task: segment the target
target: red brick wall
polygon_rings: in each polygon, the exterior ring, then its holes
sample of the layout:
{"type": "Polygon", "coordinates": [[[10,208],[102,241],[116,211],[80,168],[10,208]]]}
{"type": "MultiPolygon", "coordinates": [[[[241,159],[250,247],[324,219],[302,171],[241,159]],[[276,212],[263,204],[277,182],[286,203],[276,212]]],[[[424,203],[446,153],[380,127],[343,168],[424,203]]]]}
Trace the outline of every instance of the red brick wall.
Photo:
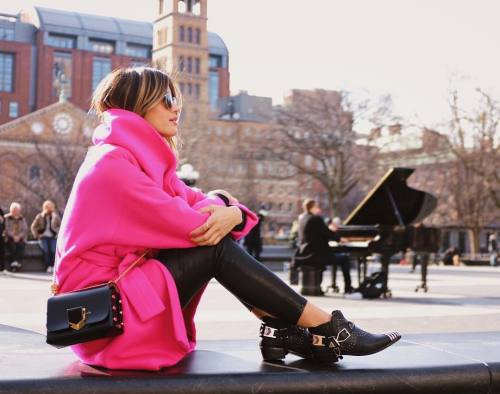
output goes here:
{"type": "Polygon", "coordinates": [[[27,43],[22,43],[11,41],[0,41],[0,52],[5,52],[15,54],[14,67],[14,81],[13,92],[0,92],[1,109],[0,114],[0,125],[14,119],[9,117],[9,103],[14,101],[19,103],[18,117],[24,115],[30,112],[29,103],[30,70],[31,60],[31,45],[27,43]]]}

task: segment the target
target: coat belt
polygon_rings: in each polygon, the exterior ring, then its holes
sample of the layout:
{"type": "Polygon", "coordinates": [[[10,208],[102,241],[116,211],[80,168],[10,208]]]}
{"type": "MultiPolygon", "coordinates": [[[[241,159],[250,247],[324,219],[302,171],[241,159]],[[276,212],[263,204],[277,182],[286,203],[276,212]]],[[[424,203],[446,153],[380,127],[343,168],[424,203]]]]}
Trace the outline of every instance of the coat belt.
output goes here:
{"type": "MultiPolygon", "coordinates": [[[[141,320],[145,322],[162,312],[166,309],[164,302],[142,268],[146,264],[159,264],[155,259],[144,259],[119,280],[118,284],[122,297],[124,296],[128,301],[141,320]]],[[[84,260],[90,263],[100,266],[112,267],[118,269],[118,275],[123,272],[140,257],[141,252],[127,253],[124,257],[105,254],[93,251],[87,251],[79,256],[84,260]]]]}

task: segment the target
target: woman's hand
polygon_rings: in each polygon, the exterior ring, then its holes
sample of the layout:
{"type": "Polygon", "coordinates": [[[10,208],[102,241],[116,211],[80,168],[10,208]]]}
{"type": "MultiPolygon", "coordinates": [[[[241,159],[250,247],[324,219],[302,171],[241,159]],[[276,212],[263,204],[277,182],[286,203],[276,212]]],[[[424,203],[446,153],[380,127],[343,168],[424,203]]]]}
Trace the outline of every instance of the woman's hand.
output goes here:
{"type": "Polygon", "coordinates": [[[190,234],[191,240],[200,246],[211,245],[215,245],[230,232],[234,227],[242,222],[242,212],[237,206],[226,207],[222,207],[215,205],[210,205],[199,210],[199,212],[205,213],[207,212],[211,214],[203,225],[194,230],[190,234]]]}
{"type": "Polygon", "coordinates": [[[221,189],[217,189],[209,192],[208,191],[208,195],[215,194],[221,194],[228,198],[228,199],[231,204],[237,204],[238,202],[238,200],[227,191],[221,189]]]}

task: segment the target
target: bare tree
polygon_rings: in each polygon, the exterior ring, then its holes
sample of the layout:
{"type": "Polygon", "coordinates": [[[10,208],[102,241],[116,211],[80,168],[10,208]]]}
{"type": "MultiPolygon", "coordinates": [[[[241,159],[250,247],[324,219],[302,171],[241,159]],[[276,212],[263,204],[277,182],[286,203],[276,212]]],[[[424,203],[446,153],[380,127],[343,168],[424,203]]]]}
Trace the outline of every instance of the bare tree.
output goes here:
{"type": "Polygon", "coordinates": [[[432,129],[424,128],[424,133],[428,141],[423,145],[430,162],[422,167],[421,175],[420,183],[425,184],[428,178],[434,178],[436,182],[431,182],[439,202],[437,212],[432,215],[437,224],[454,224],[468,228],[472,254],[479,252],[480,231],[483,227],[500,219],[500,131],[499,127],[500,115],[500,104],[487,93],[480,89],[475,89],[475,95],[471,96],[452,88],[449,97],[450,112],[448,120],[432,129]]]}
{"type": "Polygon", "coordinates": [[[25,197],[28,202],[27,211],[37,211],[43,201],[49,199],[53,200],[61,214],[64,209],[70,193],[78,170],[85,156],[89,142],[89,138],[80,132],[71,137],[54,133],[50,142],[37,137],[32,141],[32,153],[26,156],[20,160],[18,168],[25,169],[25,177],[17,173],[5,175],[24,190],[25,197]]]}
{"type": "Polygon", "coordinates": [[[282,163],[289,169],[277,174],[277,178],[294,177],[303,177],[305,182],[314,181],[327,192],[330,214],[345,214],[345,199],[368,173],[367,168],[374,165],[378,149],[374,146],[367,143],[368,136],[360,134],[354,129],[361,120],[370,121],[372,125],[378,125],[376,121],[388,115],[391,105],[386,97],[375,104],[369,99],[354,101],[348,92],[329,91],[320,89],[315,91],[294,90],[292,95],[284,105],[276,111],[273,126],[269,133],[269,137],[261,151],[264,158],[282,163]],[[358,143],[363,138],[364,143],[358,143]]]}
{"type": "Polygon", "coordinates": [[[446,146],[455,158],[454,162],[449,164],[451,176],[446,180],[452,195],[457,216],[464,226],[469,229],[472,249],[473,254],[479,251],[479,234],[482,227],[500,219],[500,103],[493,99],[491,95],[480,89],[475,90],[476,95],[473,108],[466,108],[462,106],[463,98],[455,88],[450,95],[450,105],[451,115],[447,126],[440,134],[446,146]]]}

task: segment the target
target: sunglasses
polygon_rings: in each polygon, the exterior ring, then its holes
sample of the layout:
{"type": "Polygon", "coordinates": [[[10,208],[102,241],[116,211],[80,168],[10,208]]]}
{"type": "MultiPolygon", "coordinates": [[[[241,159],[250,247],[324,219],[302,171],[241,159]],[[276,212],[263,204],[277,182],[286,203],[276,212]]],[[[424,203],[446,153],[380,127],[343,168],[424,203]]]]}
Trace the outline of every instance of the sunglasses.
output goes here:
{"type": "Polygon", "coordinates": [[[174,106],[178,106],[179,104],[179,100],[169,92],[164,96],[163,101],[165,105],[168,109],[170,109],[174,106]]]}

